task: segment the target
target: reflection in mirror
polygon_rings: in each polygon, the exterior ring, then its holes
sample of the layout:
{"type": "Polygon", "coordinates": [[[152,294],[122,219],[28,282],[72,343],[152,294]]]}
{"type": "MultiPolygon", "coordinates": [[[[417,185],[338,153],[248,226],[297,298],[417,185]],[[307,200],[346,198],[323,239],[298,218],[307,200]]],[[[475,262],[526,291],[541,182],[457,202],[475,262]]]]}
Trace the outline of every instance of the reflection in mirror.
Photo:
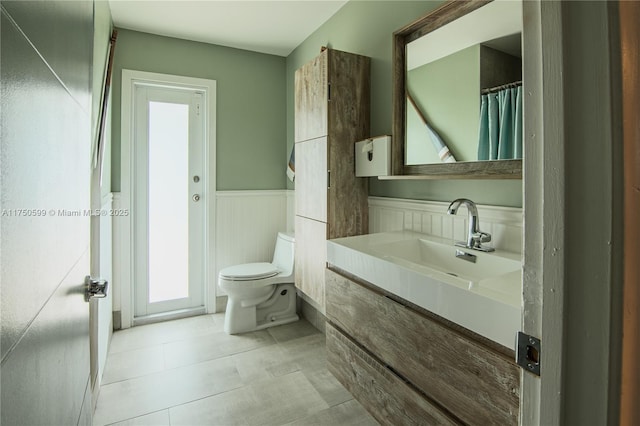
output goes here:
{"type": "Polygon", "coordinates": [[[464,162],[480,160],[514,159],[522,158],[522,106],[519,94],[522,77],[521,47],[522,13],[521,3],[512,1],[494,1],[467,14],[407,44],[406,48],[405,165],[416,165],[452,161],[464,162]]]}

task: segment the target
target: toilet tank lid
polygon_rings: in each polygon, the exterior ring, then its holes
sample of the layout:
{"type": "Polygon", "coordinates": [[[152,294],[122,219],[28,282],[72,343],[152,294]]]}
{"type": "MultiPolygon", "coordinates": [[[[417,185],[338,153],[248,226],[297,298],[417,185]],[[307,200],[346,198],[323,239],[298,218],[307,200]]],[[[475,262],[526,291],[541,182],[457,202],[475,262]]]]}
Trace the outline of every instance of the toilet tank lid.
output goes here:
{"type": "Polygon", "coordinates": [[[268,278],[276,275],[280,272],[273,264],[264,262],[258,263],[251,263],[235,265],[225,268],[220,271],[220,276],[228,278],[234,278],[255,279],[268,278]]]}

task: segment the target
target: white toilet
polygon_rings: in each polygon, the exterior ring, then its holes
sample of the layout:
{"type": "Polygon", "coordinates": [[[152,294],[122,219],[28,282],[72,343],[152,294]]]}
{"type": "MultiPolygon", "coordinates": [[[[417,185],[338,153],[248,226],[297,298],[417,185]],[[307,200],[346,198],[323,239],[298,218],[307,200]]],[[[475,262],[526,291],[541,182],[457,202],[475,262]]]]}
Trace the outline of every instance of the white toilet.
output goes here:
{"type": "Polygon", "coordinates": [[[230,334],[234,334],[258,330],[273,326],[289,323],[300,319],[296,313],[296,293],[294,283],[294,247],[295,239],[293,234],[278,233],[272,262],[252,263],[242,264],[228,267],[221,270],[218,279],[218,286],[229,295],[225,314],[224,331],[230,334]]]}

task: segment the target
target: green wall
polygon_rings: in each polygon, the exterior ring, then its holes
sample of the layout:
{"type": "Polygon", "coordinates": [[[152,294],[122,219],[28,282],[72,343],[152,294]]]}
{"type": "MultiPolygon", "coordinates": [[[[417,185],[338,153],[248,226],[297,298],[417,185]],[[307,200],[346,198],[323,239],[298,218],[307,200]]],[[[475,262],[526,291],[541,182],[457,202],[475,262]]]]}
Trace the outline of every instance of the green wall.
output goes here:
{"type": "MultiPolygon", "coordinates": [[[[391,134],[392,102],[392,32],[440,5],[440,1],[362,1],[352,0],[303,42],[286,58],[120,29],[116,49],[112,97],[113,112],[112,191],[120,191],[120,108],[121,74],[123,68],[212,79],[217,81],[217,190],[225,190],[294,188],[286,178],[286,164],[293,145],[293,90],[295,70],[317,55],[322,45],[372,57],[371,74],[372,88],[371,135],[391,134]]],[[[372,177],[370,181],[370,195],[448,201],[458,197],[468,197],[479,203],[520,207],[522,203],[521,181],[381,181],[372,177]]]]}
{"type": "Polygon", "coordinates": [[[285,132],[286,113],[285,94],[285,58],[271,55],[120,29],[115,54],[113,81],[113,116],[112,191],[120,191],[120,117],[121,79],[122,69],[128,69],[217,80],[217,100],[216,137],[217,148],[216,181],[218,190],[238,190],[253,189],[260,190],[285,188],[286,173],[285,132]]]}
{"type": "MultiPolygon", "coordinates": [[[[318,54],[322,45],[372,57],[371,75],[372,86],[371,135],[391,134],[392,106],[392,35],[394,31],[437,7],[442,2],[436,1],[357,1],[353,0],[348,3],[293,51],[286,59],[287,121],[287,153],[292,149],[294,125],[293,119],[294,77],[295,70],[318,54]]],[[[471,180],[449,181],[380,181],[373,177],[370,181],[370,195],[377,196],[446,201],[459,197],[469,198],[481,204],[522,207],[522,184],[520,180],[512,181],[471,180]]]]}

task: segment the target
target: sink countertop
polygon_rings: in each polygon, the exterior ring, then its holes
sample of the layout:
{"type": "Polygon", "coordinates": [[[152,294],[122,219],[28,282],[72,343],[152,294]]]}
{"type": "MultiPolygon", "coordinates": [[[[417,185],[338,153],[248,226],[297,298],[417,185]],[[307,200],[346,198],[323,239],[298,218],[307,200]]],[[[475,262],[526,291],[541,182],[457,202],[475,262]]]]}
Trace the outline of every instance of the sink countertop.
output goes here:
{"type": "Polygon", "coordinates": [[[410,231],[399,231],[340,238],[327,241],[327,253],[328,263],[453,322],[511,349],[515,349],[516,332],[521,329],[521,258],[519,254],[499,251],[486,253],[460,248],[464,251],[478,256],[478,274],[473,273],[475,265],[460,263],[459,271],[456,262],[455,253],[454,241],[410,231]],[[450,248],[452,261],[440,262],[435,258],[431,264],[428,257],[423,261],[418,253],[420,240],[431,249],[437,250],[437,254],[447,256],[450,248]],[[404,250],[395,250],[399,246],[404,250]]]}

